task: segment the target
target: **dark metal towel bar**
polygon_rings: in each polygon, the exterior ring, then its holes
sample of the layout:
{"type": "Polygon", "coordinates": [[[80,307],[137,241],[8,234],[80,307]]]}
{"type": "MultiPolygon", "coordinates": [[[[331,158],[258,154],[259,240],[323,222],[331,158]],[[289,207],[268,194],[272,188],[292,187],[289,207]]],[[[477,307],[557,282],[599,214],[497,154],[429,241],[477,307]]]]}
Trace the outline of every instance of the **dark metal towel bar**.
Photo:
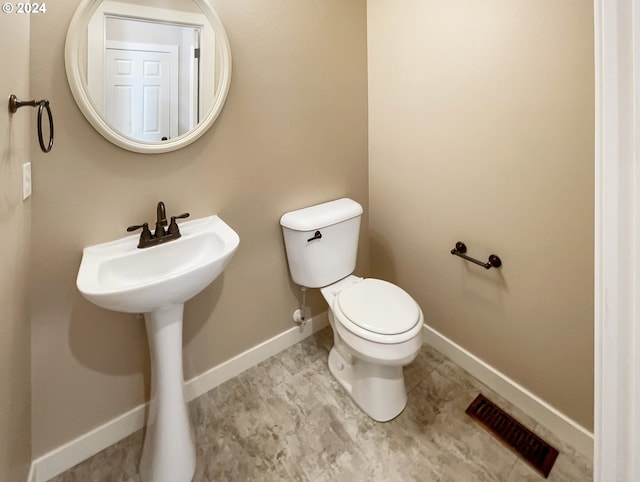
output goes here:
{"type": "Polygon", "coordinates": [[[42,151],[46,153],[50,152],[53,146],[54,138],[54,127],[51,109],[48,100],[44,99],[38,101],[34,100],[26,101],[19,101],[16,96],[12,94],[9,99],[9,111],[14,114],[21,107],[27,106],[38,107],[37,120],[37,130],[39,143],[42,151]],[[42,119],[45,108],[47,113],[49,126],[49,142],[45,145],[42,128],[42,119]]]}
{"type": "Polygon", "coordinates": [[[501,259],[497,255],[493,254],[489,255],[488,262],[483,262],[481,261],[466,255],[467,249],[466,245],[462,242],[458,241],[455,246],[455,248],[451,250],[451,254],[458,256],[466,260],[483,267],[486,269],[495,268],[499,268],[502,264],[501,259]]]}

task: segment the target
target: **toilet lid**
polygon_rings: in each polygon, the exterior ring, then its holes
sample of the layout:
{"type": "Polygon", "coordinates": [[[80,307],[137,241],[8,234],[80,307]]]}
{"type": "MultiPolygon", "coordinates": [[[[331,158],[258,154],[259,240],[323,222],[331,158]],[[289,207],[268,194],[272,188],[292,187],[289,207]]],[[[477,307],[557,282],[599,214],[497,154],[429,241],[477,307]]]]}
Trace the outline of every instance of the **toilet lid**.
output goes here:
{"type": "Polygon", "coordinates": [[[364,329],[378,334],[389,335],[404,333],[414,327],[419,320],[420,313],[416,302],[404,290],[393,284],[382,280],[367,278],[340,292],[337,299],[340,310],[347,319],[356,325],[364,329]]]}

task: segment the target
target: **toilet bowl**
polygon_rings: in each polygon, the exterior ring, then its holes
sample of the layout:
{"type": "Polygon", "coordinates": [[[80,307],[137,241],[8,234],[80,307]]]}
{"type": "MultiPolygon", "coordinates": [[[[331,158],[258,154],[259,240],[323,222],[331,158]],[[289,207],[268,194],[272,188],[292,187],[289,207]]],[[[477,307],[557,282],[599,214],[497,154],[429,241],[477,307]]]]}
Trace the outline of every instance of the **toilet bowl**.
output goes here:
{"type": "Polygon", "coordinates": [[[373,278],[361,278],[353,275],[356,262],[362,206],[354,200],[344,198],[285,213],[280,219],[291,277],[294,282],[304,288],[320,288],[329,306],[329,320],[334,332],[334,346],[330,352],[328,362],[331,373],[366,414],[378,421],[387,421],[397,416],[406,406],[407,398],[402,368],[416,358],[422,343],[423,314],[415,300],[401,288],[389,282],[373,278]]]}
{"type": "Polygon", "coordinates": [[[403,371],[403,367],[415,359],[422,344],[423,314],[416,302],[405,292],[397,286],[382,280],[350,276],[320,290],[330,306],[329,320],[334,333],[334,345],[329,354],[329,370],[361,409],[376,421],[384,422],[395,418],[405,408],[407,400],[403,371]]]}

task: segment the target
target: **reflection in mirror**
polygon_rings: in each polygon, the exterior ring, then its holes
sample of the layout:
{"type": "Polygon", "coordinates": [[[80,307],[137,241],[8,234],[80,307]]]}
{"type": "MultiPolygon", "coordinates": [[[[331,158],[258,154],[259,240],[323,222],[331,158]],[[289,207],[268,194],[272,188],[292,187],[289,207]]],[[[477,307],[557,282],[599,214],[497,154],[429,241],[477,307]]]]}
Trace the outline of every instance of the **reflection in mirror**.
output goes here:
{"type": "Polygon", "coordinates": [[[230,80],[231,60],[227,37],[223,27],[207,0],[164,0],[159,9],[157,0],[130,0],[126,2],[83,0],[70,24],[65,51],[65,59],[69,83],[77,103],[87,118],[100,133],[119,146],[138,152],[164,152],[182,147],[199,137],[215,120],[225,100],[230,80]]]}
{"type": "Polygon", "coordinates": [[[178,8],[169,9],[104,1],[97,9],[88,25],[88,61],[87,80],[89,92],[97,109],[109,124],[124,135],[141,141],[159,141],[171,139],[187,132],[198,124],[200,111],[210,107],[215,85],[215,38],[204,16],[192,3],[181,1],[178,8]],[[201,84],[208,86],[202,97],[201,84]],[[191,11],[184,11],[184,7],[191,7],[191,11]]]}

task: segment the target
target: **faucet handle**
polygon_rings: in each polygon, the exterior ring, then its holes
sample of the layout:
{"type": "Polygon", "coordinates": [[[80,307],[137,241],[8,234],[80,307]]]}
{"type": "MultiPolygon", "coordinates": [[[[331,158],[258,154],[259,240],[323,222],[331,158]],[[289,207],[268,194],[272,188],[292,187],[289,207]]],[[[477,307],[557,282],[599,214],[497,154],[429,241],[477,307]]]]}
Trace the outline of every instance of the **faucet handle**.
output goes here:
{"type": "Polygon", "coordinates": [[[179,228],[176,222],[176,219],[183,219],[188,217],[191,215],[188,213],[184,213],[179,215],[173,216],[171,216],[171,220],[167,233],[168,235],[172,235],[178,237],[180,236],[180,233],[179,228]]]}
{"type": "Polygon", "coordinates": [[[138,248],[145,247],[147,243],[151,240],[152,236],[150,229],[149,231],[148,223],[144,223],[141,225],[133,225],[128,227],[127,230],[128,232],[132,232],[142,228],[142,230],[139,241],[138,248]]]}
{"type": "Polygon", "coordinates": [[[140,225],[133,225],[126,228],[127,232],[132,232],[142,228],[144,233],[145,230],[148,230],[148,223],[144,223],[140,225]]]}

